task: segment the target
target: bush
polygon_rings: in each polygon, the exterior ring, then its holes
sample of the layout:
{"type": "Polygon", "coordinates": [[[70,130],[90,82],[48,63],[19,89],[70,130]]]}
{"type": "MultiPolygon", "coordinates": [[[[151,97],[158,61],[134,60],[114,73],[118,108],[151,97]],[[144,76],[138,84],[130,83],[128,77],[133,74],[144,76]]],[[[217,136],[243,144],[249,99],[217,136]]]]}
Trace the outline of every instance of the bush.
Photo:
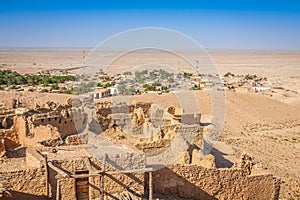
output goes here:
{"type": "Polygon", "coordinates": [[[223,76],[226,77],[231,77],[229,76],[233,77],[236,76],[232,73],[230,72],[228,72],[223,76]]]}
{"type": "Polygon", "coordinates": [[[258,76],[254,75],[250,75],[248,74],[244,77],[246,81],[247,80],[252,80],[256,78],[258,76]]]}
{"type": "Polygon", "coordinates": [[[59,89],[58,84],[54,84],[51,86],[52,90],[58,90],[59,89]]]}
{"type": "Polygon", "coordinates": [[[111,83],[107,83],[102,86],[105,88],[107,88],[112,86],[111,83]]]}

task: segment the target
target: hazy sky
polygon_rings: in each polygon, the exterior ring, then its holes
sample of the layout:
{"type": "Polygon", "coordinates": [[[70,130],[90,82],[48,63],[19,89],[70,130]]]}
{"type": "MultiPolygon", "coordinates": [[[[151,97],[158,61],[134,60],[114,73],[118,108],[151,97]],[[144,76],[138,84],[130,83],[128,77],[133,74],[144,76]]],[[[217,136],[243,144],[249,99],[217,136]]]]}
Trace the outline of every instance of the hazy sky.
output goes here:
{"type": "Polygon", "coordinates": [[[92,1],[26,0],[1,0],[0,9],[0,47],[81,47],[93,47],[110,36],[119,32],[134,28],[147,27],[161,27],[173,29],[184,33],[195,39],[206,48],[229,49],[300,49],[300,1],[273,1],[239,0],[171,1],[154,0],[150,1],[107,1],[92,1]]]}

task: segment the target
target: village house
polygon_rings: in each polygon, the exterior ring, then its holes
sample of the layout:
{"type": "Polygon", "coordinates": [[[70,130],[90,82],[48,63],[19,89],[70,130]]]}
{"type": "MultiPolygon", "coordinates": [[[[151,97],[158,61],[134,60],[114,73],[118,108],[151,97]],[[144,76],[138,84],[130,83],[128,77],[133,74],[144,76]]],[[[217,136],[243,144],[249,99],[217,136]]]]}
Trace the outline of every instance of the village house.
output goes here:
{"type": "Polygon", "coordinates": [[[109,89],[101,88],[103,89],[99,89],[94,92],[94,98],[102,98],[106,97],[111,96],[111,89],[109,89]]]}
{"type": "Polygon", "coordinates": [[[118,92],[117,88],[110,88],[110,93],[112,96],[116,96],[118,93],[118,92]]]}
{"type": "Polygon", "coordinates": [[[193,86],[200,88],[201,87],[201,83],[202,77],[200,76],[193,76],[190,78],[190,82],[191,82],[193,86]]]}
{"type": "Polygon", "coordinates": [[[253,87],[251,88],[255,91],[263,91],[270,90],[270,88],[268,87],[253,87]]]}
{"type": "Polygon", "coordinates": [[[62,91],[66,90],[67,88],[66,89],[66,84],[62,83],[59,83],[58,86],[59,90],[62,91]]]}

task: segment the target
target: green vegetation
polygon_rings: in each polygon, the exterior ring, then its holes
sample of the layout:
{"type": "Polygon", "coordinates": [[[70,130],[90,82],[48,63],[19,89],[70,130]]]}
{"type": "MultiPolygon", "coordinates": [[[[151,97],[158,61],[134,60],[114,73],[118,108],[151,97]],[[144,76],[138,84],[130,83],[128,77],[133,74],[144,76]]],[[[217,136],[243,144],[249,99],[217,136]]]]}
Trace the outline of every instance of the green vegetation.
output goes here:
{"type": "Polygon", "coordinates": [[[112,86],[111,83],[107,83],[103,85],[103,88],[107,88],[112,86]]]}
{"type": "Polygon", "coordinates": [[[229,76],[233,77],[236,76],[232,73],[230,72],[228,72],[223,76],[226,77],[231,77],[229,76]]]}
{"type": "Polygon", "coordinates": [[[59,76],[39,75],[22,75],[14,71],[8,70],[0,70],[0,85],[28,85],[32,86],[39,85],[49,86],[50,84],[54,84],[63,83],[66,81],[75,81],[76,77],[68,75],[64,76],[59,76]]]}
{"type": "Polygon", "coordinates": [[[59,87],[57,83],[56,83],[51,86],[52,90],[58,90],[59,88],[59,87]]]}
{"type": "Polygon", "coordinates": [[[163,79],[171,79],[175,76],[173,75],[175,74],[167,72],[166,70],[161,69],[159,70],[160,78],[163,79]]]}
{"type": "Polygon", "coordinates": [[[136,71],[135,74],[135,78],[136,82],[140,83],[144,83],[145,79],[145,77],[148,73],[148,70],[144,70],[142,71],[136,71]]]}
{"type": "Polygon", "coordinates": [[[162,84],[158,82],[154,82],[156,83],[148,84],[144,84],[143,87],[145,91],[160,91],[168,93],[166,92],[168,92],[168,88],[166,86],[162,86],[162,84]]]}
{"type": "Polygon", "coordinates": [[[183,75],[183,77],[188,78],[192,76],[192,73],[184,72],[183,75]]]}
{"type": "Polygon", "coordinates": [[[155,87],[151,84],[144,84],[143,87],[145,91],[154,91],[155,89],[155,87]]]}
{"type": "Polygon", "coordinates": [[[247,74],[244,78],[246,80],[252,80],[258,77],[255,75],[251,75],[247,74]]]}
{"type": "Polygon", "coordinates": [[[136,92],[135,90],[132,86],[128,87],[124,84],[119,84],[117,87],[118,90],[120,94],[127,95],[132,95],[136,92]]]}
{"type": "Polygon", "coordinates": [[[0,73],[0,85],[20,85],[28,83],[25,77],[21,75],[16,72],[14,72],[10,70],[1,70],[0,73]]]}
{"type": "Polygon", "coordinates": [[[128,71],[127,71],[122,74],[126,75],[132,75],[132,72],[128,71]]]}
{"type": "Polygon", "coordinates": [[[192,90],[201,90],[201,88],[199,87],[194,86],[193,85],[192,90]]]}
{"type": "Polygon", "coordinates": [[[162,86],[162,92],[164,93],[168,93],[169,92],[167,86],[162,86]]]}
{"type": "Polygon", "coordinates": [[[96,85],[96,83],[95,82],[91,82],[85,83],[87,82],[82,82],[82,83],[76,86],[73,91],[70,91],[70,92],[75,94],[77,95],[87,93],[93,91],[93,90],[96,85]]]}
{"type": "Polygon", "coordinates": [[[66,94],[73,94],[73,90],[64,90],[63,93],[66,94]]]}

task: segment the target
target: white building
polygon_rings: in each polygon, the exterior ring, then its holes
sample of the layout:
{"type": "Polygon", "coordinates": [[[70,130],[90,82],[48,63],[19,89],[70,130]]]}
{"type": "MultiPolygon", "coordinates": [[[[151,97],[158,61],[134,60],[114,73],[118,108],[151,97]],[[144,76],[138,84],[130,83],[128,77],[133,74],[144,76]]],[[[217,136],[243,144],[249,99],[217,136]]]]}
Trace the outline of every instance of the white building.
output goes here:
{"type": "Polygon", "coordinates": [[[93,95],[94,95],[94,98],[102,98],[106,97],[111,96],[111,90],[109,89],[98,89],[100,90],[96,90],[93,95]]]}
{"type": "Polygon", "coordinates": [[[110,88],[110,95],[114,96],[118,95],[118,89],[116,88],[110,88]]]}

